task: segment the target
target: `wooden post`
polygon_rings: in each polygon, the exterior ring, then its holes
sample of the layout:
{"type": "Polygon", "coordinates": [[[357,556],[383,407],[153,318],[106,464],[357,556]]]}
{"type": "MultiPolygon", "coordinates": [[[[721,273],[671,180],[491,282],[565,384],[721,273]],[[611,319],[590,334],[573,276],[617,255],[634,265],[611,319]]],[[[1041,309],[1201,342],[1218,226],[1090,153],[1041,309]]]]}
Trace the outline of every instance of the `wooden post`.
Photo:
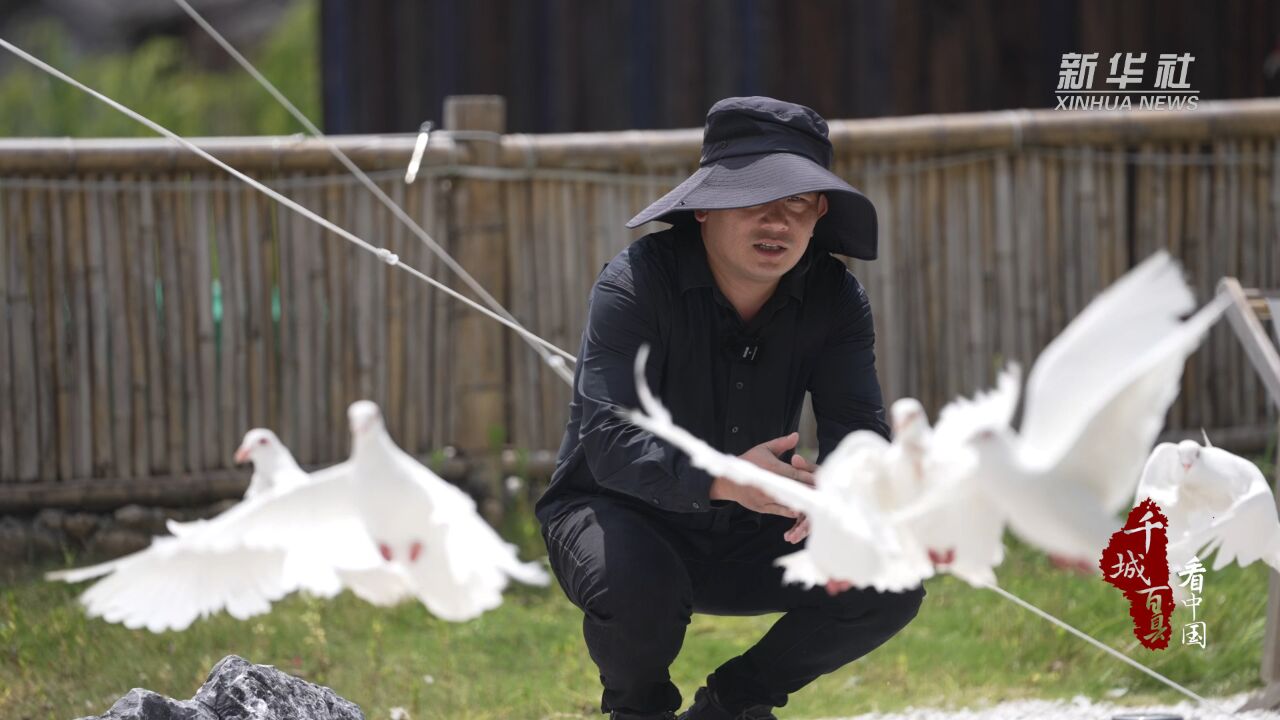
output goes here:
{"type": "MultiPolygon", "coordinates": [[[[1262,709],[1280,709],[1280,574],[1273,571],[1269,578],[1269,594],[1266,626],[1265,630],[1261,671],[1261,678],[1264,684],[1264,690],[1249,701],[1249,705],[1262,709]]],[[[1268,303],[1277,346],[1280,342],[1280,300],[1272,300],[1268,303]]],[[[1280,463],[1276,463],[1274,489],[1280,490],[1280,463]]],[[[1280,398],[1276,402],[1280,406],[1280,398]]],[[[1280,500],[1276,502],[1280,508],[1280,500]]]]}
{"type": "MultiPolygon", "coordinates": [[[[471,308],[455,302],[450,306],[452,348],[451,357],[452,389],[438,388],[438,392],[453,392],[457,444],[472,458],[493,458],[497,443],[505,442],[509,426],[506,395],[509,330],[471,308]]],[[[507,302],[506,232],[502,185],[497,181],[456,178],[449,213],[453,221],[447,245],[457,261],[501,303],[507,302]]],[[[458,96],[446,98],[444,106],[444,130],[469,132],[457,140],[466,147],[472,165],[498,165],[501,159],[500,136],[505,130],[505,100],[498,96],[458,96]]],[[[482,485],[486,499],[484,510],[490,521],[497,522],[501,511],[500,479],[490,464],[480,463],[472,480],[482,485]]],[[[450,285],[471,296],[455,278],[450,278],[450,285]]]]}
{"type": "MultiPolygon", "coordinates": [[[[1244,290],[1236,278],[1226,277],[1219,282],[1219,291],[1228,293],[1234,302],[1227,312],[1230,322],[1253,365],[1270,393],[1274,404],[1280,409],[1280,356],[1265,331],[1244,290]]],[[[1263,689],[1250,698],[1240,710],[1267,709],[1280,709],[1280,575],[1272,570],[1269,580],[1269,596],[1260,675],[1264,685],[1263,689]]],[[[1278,472],[1275,487],[1280,487],[1280,472],[1278,472]]],[[[1280,342],[1280,325],[1277,325],[1277,342],[1280,342]]],[[[1274,311],[1275,305],[1264,306],[1274,311]]],[[[1277,320],[1273,315],[1272,322],[1277,324],[1277,320]]]]}

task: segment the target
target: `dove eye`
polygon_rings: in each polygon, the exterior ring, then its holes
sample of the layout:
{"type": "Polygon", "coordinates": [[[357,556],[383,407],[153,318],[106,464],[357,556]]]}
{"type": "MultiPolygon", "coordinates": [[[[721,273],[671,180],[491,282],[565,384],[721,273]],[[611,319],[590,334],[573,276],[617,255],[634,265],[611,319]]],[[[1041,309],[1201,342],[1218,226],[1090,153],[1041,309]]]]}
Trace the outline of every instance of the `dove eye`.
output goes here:
{"type": "Polygon", "coordinates": [[[261,438],[258,442],[259,445],[267,445],[269,441],[265,438],[261,438]]]}

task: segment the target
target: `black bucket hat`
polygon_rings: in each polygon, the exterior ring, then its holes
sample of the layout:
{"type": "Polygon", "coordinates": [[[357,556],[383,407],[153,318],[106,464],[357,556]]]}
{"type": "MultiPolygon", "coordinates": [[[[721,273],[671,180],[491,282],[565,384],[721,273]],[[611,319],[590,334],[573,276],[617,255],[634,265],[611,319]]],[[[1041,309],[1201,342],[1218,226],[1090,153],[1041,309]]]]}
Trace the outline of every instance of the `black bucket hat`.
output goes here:
{"type": "Polygon", "coordinates": [[[811,108],[766,97],[732,97],[716,102],[707,115],[699,169],[686,180],[630,220],[626,227],[633,228],[655,219],[674,224],[693,221],[693,210],[742,208],[762,204],[799,193],[824,192],[828,199],[828,211],[816,224],[812,241],[822,250],[868,261],[877,257],[877,222],[875,208],[868,198],[829,170],[833,155],[826,122],[811,108]]]}

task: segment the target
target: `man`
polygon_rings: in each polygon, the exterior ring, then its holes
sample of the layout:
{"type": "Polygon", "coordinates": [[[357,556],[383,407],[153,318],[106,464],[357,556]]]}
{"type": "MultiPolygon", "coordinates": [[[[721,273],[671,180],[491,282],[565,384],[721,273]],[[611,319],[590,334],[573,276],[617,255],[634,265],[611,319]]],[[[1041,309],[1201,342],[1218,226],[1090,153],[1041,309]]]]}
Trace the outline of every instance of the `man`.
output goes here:
{"type": "Polygon", "coordinates": [[[584,612],[583,635],[604,687],[601,710],[616,719],[673,718],[682,700],[668,673],[693,612],[735,615],[786,613],[755,646],[714,670],[682,720],[769,719],[790,693],[878,647],[914,618],[925,591],[879,593],[834,583],[823,589],[784,584],[775,558],[797,551],[808,530],[807,521],[765,494],[693,468],[685,454],[619,418],[618,410],[638,406],[632,364],[641,344],[652,346],[646,377],[679,424],[714,446],[811,485],[815,466],[794,452],[804,392],[810,391],[818,426],[820,460],[850,431],[865,428],[888,436],[874,362],[872,316],[865,291],[831,252],[869,260],[876,254],[876,216],[870,200],[830,172],[832,149],[825,121],[809,108],[768,98],[729,98],[714,105],[707,116],[700,170],[627,223],[630,228],[660,218],[673,226],[637,240],[605,266],[591,293],[568,423],[553,479],[536,507],[553,569],[568,598],[584,612]]]}

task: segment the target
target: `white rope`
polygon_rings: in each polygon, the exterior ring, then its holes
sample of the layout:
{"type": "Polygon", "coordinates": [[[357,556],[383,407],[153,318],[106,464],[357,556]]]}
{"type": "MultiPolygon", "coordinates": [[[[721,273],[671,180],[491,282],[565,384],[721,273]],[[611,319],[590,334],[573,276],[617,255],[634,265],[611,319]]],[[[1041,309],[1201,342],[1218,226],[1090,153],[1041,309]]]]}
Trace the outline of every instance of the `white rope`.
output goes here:
{"type": "Polygon", "coordinates": [[[982,586],[1074,635],[1192,699],[1227,714],[1231,714],[1233,711],[1215,702],[1205,698],[1161,674],[1143,665],[1043,610],[992,583],[982,586]]]}
{"type": "Polygon", "coordinates": [[[571,361],[577,362],[572,355],[514,323],[444,285],[405,263],[400,263],[398,258],[385,248],[378,248],[325,218],[234,168],[185,139],[137,112],[87,86],[1,38],[0,46],[26,62],[60,80],[87,93],[135,120],[181,145],[292,210],[374,255],[393,267],[397,267],[472,307],[515,331],[523,337],[539,344],[571,361]]]}
{"type": "MultiPolygon", "coordinates": [[[[495,298],[415,221],[397,204],[313,123],[250,62],[185,0],[173,0],[247,72],[261,85],[313,136],[322,141],[331,154],[369,190],[407,228],[496,313],[507,320],[512,327],[522,327],[511,313],[495,298]]],[[[552,353],[541,345],[553,347],[562,357],[573,358],[570,354],[545,340],[533,341],[526,338],[530,345],[564,382],[572,386],[572,375],[562,363],[551,363],[552,353]]]]}

